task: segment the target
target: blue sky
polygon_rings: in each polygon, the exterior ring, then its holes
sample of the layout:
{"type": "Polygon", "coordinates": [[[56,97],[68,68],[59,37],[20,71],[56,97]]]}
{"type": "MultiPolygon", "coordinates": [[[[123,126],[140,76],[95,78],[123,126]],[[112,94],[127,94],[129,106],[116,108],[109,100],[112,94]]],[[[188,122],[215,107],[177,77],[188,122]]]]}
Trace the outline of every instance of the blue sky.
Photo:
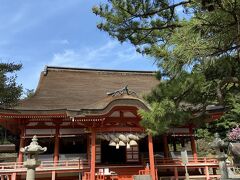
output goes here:
{"type": "Polygon", "coordinates": [[[99,31],[96,27],[97,22],[102,21],[92,13],[91,8],[95,5],[100,3],[100,0],[12,0],[0,0],[0,57],[2,62],[19,62],[23,64],[23,68],[18,74],[18,82],[28,89],[35,89],[39,79],[40,72],[44,69],[45,65],[90,68],[120,69],[133,70],[157,70],[153,60],[136,53],[134,47],[126,43],[122,45],[116,40],[109,37],[107,33],[99,31]]]}

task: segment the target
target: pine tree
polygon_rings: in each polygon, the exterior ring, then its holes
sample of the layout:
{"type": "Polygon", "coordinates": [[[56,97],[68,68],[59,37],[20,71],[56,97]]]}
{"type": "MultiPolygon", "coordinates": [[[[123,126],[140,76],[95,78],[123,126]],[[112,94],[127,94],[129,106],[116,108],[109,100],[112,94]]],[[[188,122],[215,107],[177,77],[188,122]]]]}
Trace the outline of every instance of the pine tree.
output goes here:
{"type": "MultiPolygon", "coordinates": [[[[20,98],[22,93],[22,87],[21,85],[17,85],[16,80],[16,76],[15,72],[20,70],[22,66],[21,64],[7,63],[0,63],[0,109],[4,109],[11,108],[16,105],[20,98]]],[[[0,142],[3,143],[6,141],[7,135],[7,130],[0,126],[0,142]]]]}
{"type": "Polygon", "coordinates": [[[225,131],[231,127],[238,123],[240,113],[239,109],[240,86],[239,88],[240,72],[240,1],[236,0],[186,0],[182,1],[158,0],[126,0],[122,1],[114,0],[108,0],[107,3],[93,7],[93,12],[101,18],[102,22],[98,24],[98,28],[106,32],[112,37],[117,39],[121,42],[129,42],[135,46],[137,51],[145,55],[155,58],[159,69],[157,76],[161,83],[145,98],[152,104],[152,108],[151,112],[139,111],[143,118],[142,124],[150,131],[156,134],[165,132],[169,127],[182,123],[192,123],[205,124],[203,122],[206,117],[206,107],[213,104],[218,105],[222,105],[226,108],[227,112],[219,121],[209,124],[207,128],[216,127],[224,127],[225,131]]]}
{"type": "Polygon", "coordinates": [[[21,69],[22,65],[21,64],[7,63],[0,63],[0,108],[9,108],[15,106],[18,101],[19,100],[22,93],[22,87],[21,85],[17,85],[16,80],[16,74],[10,76],[10,74],[15,72],[21,69]]]}

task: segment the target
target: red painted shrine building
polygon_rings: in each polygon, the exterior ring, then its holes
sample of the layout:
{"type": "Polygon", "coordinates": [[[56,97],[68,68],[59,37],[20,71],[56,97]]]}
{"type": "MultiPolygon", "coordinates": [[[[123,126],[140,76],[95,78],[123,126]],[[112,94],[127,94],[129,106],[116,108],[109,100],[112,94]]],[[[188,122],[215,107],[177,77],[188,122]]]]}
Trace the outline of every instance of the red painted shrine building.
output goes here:
{"type": "MultiPolygon", "coordinates": [[[[42,162],[41,166],[36,169],[36,179],[132,179],[133,175],[144,174],[150,174],[153,180],[163,177],[172,177],[179,180],[184,174],[184,168],[179,158],[180,151],[181,147],[186,146],[189,157],[189,169],[190,175],[193,174],[209,179],[216,176],[209,174],[208,168],[216,168],[217,164],[214,159],[200,158],[197,155],[193,131],[195,127],[190,124],[186,124],[181,127],[173,127],[169,132],[164,135],[153,137],[145,132],[145,129],[140,125],[141,118],[138,114],[138,109],[150,110],[149,105],[143,100],[143,96],[151,91],[159,82],[155,77],[155,73],[148,71],[127,71],[71,68],[53,67],[46,67],[46,69],[42,72],[38,86],[34,95],[28,99],[21,101],[19,105],[13,109],[1,111],[0,116],[0,123],[19,139],[16,150],[29,144],[33,135],[37,135],[39,143],[42,147],[47,147],[47,152],[38,156],[42,162]],[[198,172],[200,167],[203,172],[198,172]]],[[[23,166],[23,161],[26,158],[20,151],[15,162],[0,163],[0,177],[3,179],[25,179],[26,174],[26,170],[23,166]]]]}

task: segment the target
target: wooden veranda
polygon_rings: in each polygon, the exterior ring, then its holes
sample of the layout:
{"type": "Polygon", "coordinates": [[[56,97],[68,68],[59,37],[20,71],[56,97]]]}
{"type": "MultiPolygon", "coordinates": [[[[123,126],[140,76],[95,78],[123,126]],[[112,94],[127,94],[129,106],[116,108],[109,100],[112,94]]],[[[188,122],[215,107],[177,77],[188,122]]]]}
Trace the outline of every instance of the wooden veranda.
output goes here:
{"type": "MultiPolygon", "coordinates": [[[[59,161],[57,164],[53,161],[42,161],[40,167],[37,168],[36,171],[37,174],[48,174],[50,179],[55,174],[59,175],[69,173],[80,173],[83,178],[91,179],[91,176],[87,176],[87,174],[91,175],[90,170],[90,166],[87,161],[75,160],[70,160],[68,161],[59,161]]],[[[166,178],[175,180],[179,179],[183,179],[186,177],[182,174],[178,174],[179,172],[183,172],[184,167],[182,163],[181,159],[169,159],[164,158],[156,160],[155,161],[156,175],[156,179],[166,179],[166,178]],[[173,171],[174,175],[164,176],[159,175],[159,170],[164,171],[173,171]]],[[[190,174],[190,179],[205,179],[207,180],[220,177],[220,175],[215,173],[218,168],[218,163],[216,159],[210,158],[199,158],[197,159],[189,159],[189,163],[187,166],[189,173],[193,170],[203,170],[202,174],[190,174]]],[[[116,173],[111,175],[106,175],[106,177],[113,177],[116,179],[133,179],[133,175],[144,174],[152,173],[145,169],[145,165],[107,165],[109,166],[103,165],[98,165],[94,168],[96,173],[99,169],[108,168],[116,173]]],[[[26,168],[24,168],[23,163],[19,162],[13,162],[11,163],[0,163],[0,172],[2,180],[7,178],[12,180],[16,178],[17,175],[26,175],[26,168]]],[[[99,176],[101,174],[97,173],[95,175],[97,180],[99,176]]],[[[78,177],[73,177],[69,179],[78,179],[78,177]]]]}

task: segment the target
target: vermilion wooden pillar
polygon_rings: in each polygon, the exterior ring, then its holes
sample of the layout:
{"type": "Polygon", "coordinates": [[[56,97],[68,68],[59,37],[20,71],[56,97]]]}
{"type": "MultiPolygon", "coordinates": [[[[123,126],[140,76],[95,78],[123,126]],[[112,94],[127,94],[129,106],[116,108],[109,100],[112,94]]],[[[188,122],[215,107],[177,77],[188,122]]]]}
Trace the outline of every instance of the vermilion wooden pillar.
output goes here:
{"type": "Polygon", "coordinates": [[[169,151],[168,144],[167,135],[163,135],[163,139],[164,151],[164,157],[167,158],[169,157],[169,151]]]}
{"type": "MultiPolygon", "coordinates": [[[[58,166],[57,165],[59,158],[59,130],[60,128],[58,124],[56,127],[55,137],[54,150],[54,155],[53,159],[54,163],[54,166],[58,166]]],[[[52,171],[52,180],[55,180],[56,178],[56,171],[52,171]]]]}
{"type": "Polygon", "coordinates": [[[11,180],[16,180],[16,173],[13,173],[11,176],[11,180]]]}
{"type": "Polygon", "coordinates": [[[174,167],[174,172],[175,180],[178,180],[179,179],[178,172],[178,168],[176,167],[174,167]]]}
{"type": "Polygon", "coordinates": [[[91,142],[91,137],[87,136],[87,160],[89,165],[91,162],[91,147],[90,140],[91,142]]]}
{"type": "Polygon", "coordinates": [[[93,128],[92,130],[91,137],[91,167],[90,174],[91,172],[90,176],[90,180],[95,180],[95,169],[96,153],[96,132],[93,128]]]}
{"type": "Polygon", "coordinates": [[[149,155],[150,169],[151,174],[152,178],[152,180],[155,180],[155,171],[154,156],[154,152],[153,148],[152,135],[149,134],[148,137],[148,143],[149,155]]]}
{"type": "Polygon", "coordinates": [[[25,146],[25,128],[21,128],[20,140],[19,147],[18,162],[23,162],[23,153],[19,150],[25,146]]]}
{"type": "Polygon", "coordinates": [[[54,165],[55,164],[58,162],[59,158],[59,126],[56,127],[55,137],[54,152],[54,159],[53,157],[54,161],[54,165]]]}
{"type": "Polygon", "coordinates": [[[191,135],[190,139],[191,143],[191,147],[194,160],[197,161],[198,157],[197,156],[197,151],[195,142],[194,135],[192,127],[190,127],[189,130],[191,135]]]}

